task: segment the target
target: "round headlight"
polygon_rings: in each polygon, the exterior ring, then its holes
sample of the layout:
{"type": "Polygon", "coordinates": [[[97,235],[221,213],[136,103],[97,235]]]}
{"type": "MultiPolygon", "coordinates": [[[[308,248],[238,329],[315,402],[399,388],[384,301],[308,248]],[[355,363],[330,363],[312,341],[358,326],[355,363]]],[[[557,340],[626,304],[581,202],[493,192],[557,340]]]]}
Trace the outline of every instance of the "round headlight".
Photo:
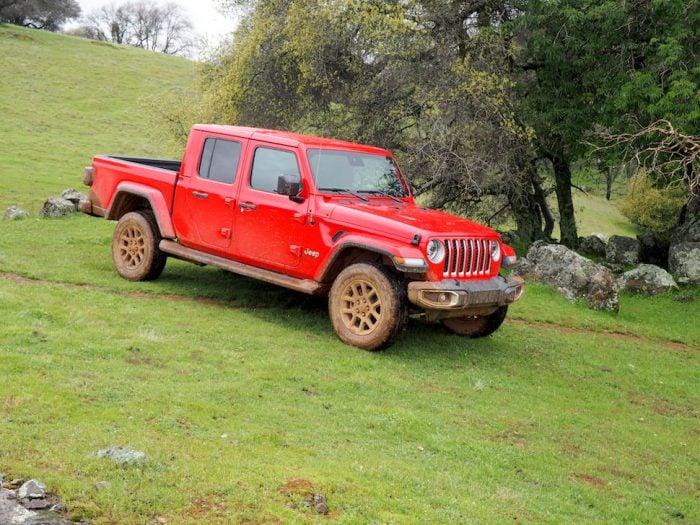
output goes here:
{"type": "Polygon", "coordinates": [[[445,248],[443,243],[436,239],[434,239],[428,242],[427,249],[427,256],[429,260],[433,263],[440,263],[444,259],[445,253],[445,248]]]}
{"type": "Polygon", "coordinates": [[[498,261],[500,259],[501,255],[500,243],[497,241],[492,241],[491,250],[491,254],[492,258],[494,261],[498,261]]]}

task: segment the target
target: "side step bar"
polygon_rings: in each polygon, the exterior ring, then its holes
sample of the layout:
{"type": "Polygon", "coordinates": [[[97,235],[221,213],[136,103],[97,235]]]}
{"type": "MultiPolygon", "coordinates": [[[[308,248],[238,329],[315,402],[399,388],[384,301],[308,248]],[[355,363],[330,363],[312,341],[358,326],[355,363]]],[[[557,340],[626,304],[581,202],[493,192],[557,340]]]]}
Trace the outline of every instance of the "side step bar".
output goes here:
{"type": "Polygon", "coordinates": [[[159,245],[160,250],[181,259],[191,262],[214,266],[238,274],[267,282],[310,295],[321,293],[324,287],[315,281],[306,279],[299,279],[275,272],[255,267],[185,247],[175,242],[168,240],[162,240],[159,245]]]}

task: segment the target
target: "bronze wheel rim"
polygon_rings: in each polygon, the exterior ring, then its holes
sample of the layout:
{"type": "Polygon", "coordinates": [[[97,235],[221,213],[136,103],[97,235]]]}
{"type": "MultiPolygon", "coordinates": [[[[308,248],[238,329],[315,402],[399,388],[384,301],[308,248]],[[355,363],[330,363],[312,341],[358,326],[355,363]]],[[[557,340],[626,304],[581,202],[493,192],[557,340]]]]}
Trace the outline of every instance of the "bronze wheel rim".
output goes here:
{"type": "Polygon", "coordinates": [[[146,257],[146,241],[142,232],[137,226],[128,226],[119,234],[118,246],[118,253],[121,260],[126,268],[131,269],[138,268],[146,257]]]}
{"type": "Polygon", "coordinates": [[[341,296],[342,302],[340,312],[342,321],[346,327],[356,335],[367,335],[374,331],[381,321],[382,309],[381,299],[374,286],[370,282],[363,280],[357,280],[349,283],[345,288],[341,296]]]}

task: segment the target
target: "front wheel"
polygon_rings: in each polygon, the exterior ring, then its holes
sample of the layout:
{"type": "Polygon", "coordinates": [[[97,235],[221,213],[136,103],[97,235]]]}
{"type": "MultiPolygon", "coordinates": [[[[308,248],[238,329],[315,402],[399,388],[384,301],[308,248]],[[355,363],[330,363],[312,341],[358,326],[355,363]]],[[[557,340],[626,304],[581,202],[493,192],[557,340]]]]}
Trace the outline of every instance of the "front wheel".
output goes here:
{"type": "Polygon", "coordinates": [[[508,306],[506,305],[500,307],[491,314],[483,316],[475,316],[455,317],[443,319],[441,322],[446,328],[457,335],[475,338],[488,336],[497,330],[503,322],[507,314],[508,306]]]}
{"type": "Polygon", "coordinates": [[[120,218],[114,231],[112,245],[112,252],[114,264],[117,271],[123,278],[133,281],[150,280],[158,278],[163,270],[167,260],[166,254],[161,251],[158,246],[161,239],[160,233],[154,217],[150,212],[139,212],[129,212],[120,218]]]}
{"type": "Polygon", "coordinates": [[[381,350],[392,344],[405,328],[407,320],[407,307],[405,290],[398,278],[383,267],[367,263],[356,263],[343,270],[334,281],[329,294],[329,312],[332,324],[339,338],[347,344],[371,351],[381,350]]]}

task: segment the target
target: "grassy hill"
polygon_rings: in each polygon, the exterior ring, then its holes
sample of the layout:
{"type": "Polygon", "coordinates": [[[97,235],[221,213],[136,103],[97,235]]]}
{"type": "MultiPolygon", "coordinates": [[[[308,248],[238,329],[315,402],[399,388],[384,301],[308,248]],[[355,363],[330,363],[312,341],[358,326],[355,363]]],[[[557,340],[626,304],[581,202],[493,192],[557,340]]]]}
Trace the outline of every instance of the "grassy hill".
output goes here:
{"type": "MultiPolygon", "coordinates": [[[[694,288],[652,299],[624,295],[620,314],[599,313],[568,303],[548,287],[531,284],[498,333],[476,342],[449,335],[437,326],[412,319],[404,337],[386,352],[373,354],[346,347],[333,334],[323,302],[217,270],[170,260],[160,280],[133,284],[117,277],[109,256],[113,223],[80,215],[57,220],[0,221],[0,470],[6,478],[39,478],[65,502],[69,516],[96,524],[191,523],[699,523],[697,500],[700,333],[691,321],[700,318],[700,294],[694,288]],[[95,450],[126,445],[148,454],[145,465],[120,466],[94,456],[95,450]],[[322,493],[331,512],[320,515],[309,501],[322,493]]],[[[82,169],[96,152],[178,156],[157,138],[143,101],[190,82],[196,66],[185,60],[29,30],[0,26],[0,210],[11,203],[29,206],[35,213],[45,197],[69,186],[81,187],[82,169]]]]}
{"type": "Polygon", "coordinates": [[[45,198],[68,187],[81,185],[83,167],[89,164],[93,155],[102,153],[144,155],[181,155],[170,147],[155,133],[147,112],[148,98],[191,83],[196,72],[196,64],[181,58],[155,54],[141,50],[0,24],[0,55],[2,62],[0,77],[0,134],[2,141],[0,157],[0,210],[12,204],[27,206],[36,213],[45,198]]]}

